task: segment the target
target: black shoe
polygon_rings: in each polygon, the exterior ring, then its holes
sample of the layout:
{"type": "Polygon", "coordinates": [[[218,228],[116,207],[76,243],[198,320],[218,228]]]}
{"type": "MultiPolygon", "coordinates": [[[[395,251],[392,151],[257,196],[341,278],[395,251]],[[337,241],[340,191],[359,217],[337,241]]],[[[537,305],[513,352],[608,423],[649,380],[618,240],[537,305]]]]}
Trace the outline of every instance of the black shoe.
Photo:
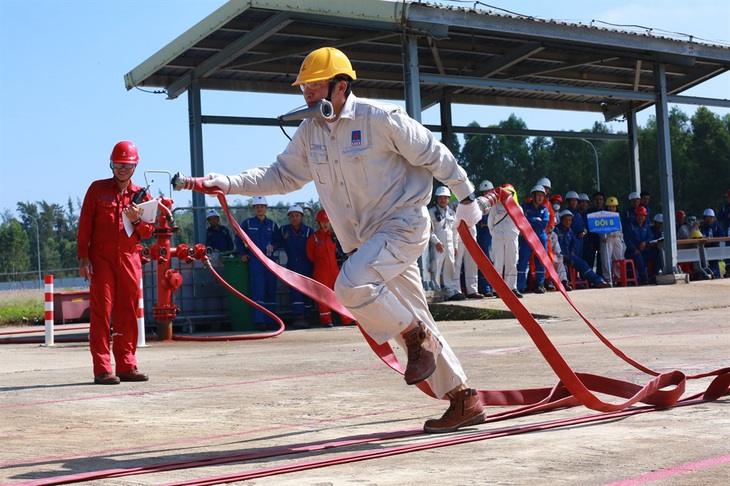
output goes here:
{"type": "Polygon", "coordinates": [[[492,291],[487,291],[484,295],[485,298],[489,298],[497,296],[496,293],[490,292],[492,291]]]}
{"type": "Polygon", "coordinates": [[[545,287],[543,285],[539,285],[534,289],[534,293],[537,294],[544,294],[546,291],[545,287]]]}
{"type": "Polygon", "coordinates": [[[569,292],[573,290],[573,288],[567,280],[563,280],[565,281],[562,281],[563,287],[564,285],[565,290],[569,292]]]}
{"type": "Polygon", "coordinates": [[[485,296],[480,293],[476,292],[470,294],[469,295],[468,293],[466,297],[469,299],[483,299],[485,296]]]}
{"type": "Polygon", "coordinates": [[[513,289],[512,291],[516,297],[521,298],[519,299],[523,298],[523,294],[519,291],[517,289],[513,289]]]}
{"type": "Polygon", "coordinates": [[[465,300],[465,296],[464,295],[460,293],[456,293],[447,299],[449,301],[460,301],[465,300]]]}

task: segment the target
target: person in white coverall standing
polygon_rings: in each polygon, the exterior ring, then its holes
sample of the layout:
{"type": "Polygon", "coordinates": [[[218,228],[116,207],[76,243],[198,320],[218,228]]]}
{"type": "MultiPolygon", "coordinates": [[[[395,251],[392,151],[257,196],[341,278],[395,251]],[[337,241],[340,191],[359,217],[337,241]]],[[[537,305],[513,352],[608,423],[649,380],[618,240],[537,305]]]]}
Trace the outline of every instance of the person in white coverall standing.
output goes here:
{"type": "MultiPolygon", "coordinates": [[[[502,275],[506,283],[515,295],[520,299],[524,296],[517,290],[517,265],[519,250],[518,240],[520,232],[516,225],[501,202],[492,207],[488,215],[488,226],[492,236],[492,248],[490,257],[497,272],[502,275]]],[[[517,198],[516,191],[511,184],[503,184],[501,188],[512,193],[513,197],[521,212],[517,198]]]]}
{"type": "Polygon", "coordinates": [[[451,193],[448,187],[442,186],[435,191],[436,204],[429,209],[429,216],[432,222],[430,241],[431,251],[431,265],[432,273],[437,282],[443,279],[444,298],[451,301],[464,300],[463,294],[461,293],[458,268],[456,264],[457,256],[456,255],[459,236],[454,225],[455,219],[455,213],[449,204],[451,193]]]}
{"type": "Polygon", "coordinates": [[[351,254],[342,267],[333,291],[373,341],[381,344],[393,339],[408,352],[405,380],[409,385],[427,381],[436,396],[450,399],[450,406],[441,418],[428,420],[423,427],[426,432],[448,432],[484,422],[485,414],[476,391],[468,386],[461,364],[437,328],[428,309],[417,262],[429,242],[430,224],[426,206],[431,198],[432,182],[435,178],[447,185],[462,203],[457,210],[455,224],[462,222],[474,227],[482,214],[472,201],[474,188],[450,151],[424,127],[407,115],[401,107],[356,97],[351,91],[351,83],[357,77],[348,58],[339,50],[327,47],[315,50],[305,58],[294,85],[301,87],[307,106],[312,107],[325,98],[332,103],[333,119],[309,118],[301,123],[289,144],[271,165],[248,170],[238,175],[209,174],[204,186],[219,188],[223,193],[253,196],[290,193],[313,181],[344,252],[351,254]]]}

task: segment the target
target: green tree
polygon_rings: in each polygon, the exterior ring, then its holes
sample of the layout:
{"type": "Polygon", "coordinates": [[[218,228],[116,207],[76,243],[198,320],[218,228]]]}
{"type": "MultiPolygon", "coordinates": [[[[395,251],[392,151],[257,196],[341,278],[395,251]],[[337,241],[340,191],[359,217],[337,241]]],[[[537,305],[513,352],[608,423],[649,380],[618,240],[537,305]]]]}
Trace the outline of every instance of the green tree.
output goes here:
{"type": "Polygon", "coordinates": [[[30,271],[30,264],[29,241],[27,233],[24,230],[19,221],[14,219],[9,221],[4,221],[0,226],[0,246],[3,250],[0,254],[0,273],[15,273],[30,271]]]}
{"type": "Polygon", "coordinates": [[[693,178],[693,185],[692,189],[698,191],[692,198],[697,204],[695,211],[700,212],[707,208],[718,208],[727,201],[725,195],[730,183],[730,115],[725,115],[724,119],[704,107],[700,107],[690,119],[692,136],[689,148],[689,157],[697,171],[693,178]]]}

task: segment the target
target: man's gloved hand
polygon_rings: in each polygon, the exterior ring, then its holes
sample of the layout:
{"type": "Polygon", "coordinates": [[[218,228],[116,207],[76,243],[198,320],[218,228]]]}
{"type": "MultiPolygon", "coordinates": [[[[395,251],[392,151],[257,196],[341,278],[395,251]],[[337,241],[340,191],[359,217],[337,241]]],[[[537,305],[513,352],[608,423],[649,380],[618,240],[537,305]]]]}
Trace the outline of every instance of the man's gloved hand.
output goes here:
{"type": "Polygon", "coordinates": [[[464,221],[468,227],[473,227],[482,219],[482,212],[479,207],[479,205],[474,202],[468,203],[461,203],[457,206],[455,217],[455,227],[458,228],[461,222],[464,221]]]}
{"type": "Polygon", "coordinates": [[[215,173],[211,173],[207,175],[207,179],[203,181],[203,186],[208,188],[212,187],[216,187],[220,189],[224,194],[230,194],[231,182],[229,176],[221,174],[215,173]]]}

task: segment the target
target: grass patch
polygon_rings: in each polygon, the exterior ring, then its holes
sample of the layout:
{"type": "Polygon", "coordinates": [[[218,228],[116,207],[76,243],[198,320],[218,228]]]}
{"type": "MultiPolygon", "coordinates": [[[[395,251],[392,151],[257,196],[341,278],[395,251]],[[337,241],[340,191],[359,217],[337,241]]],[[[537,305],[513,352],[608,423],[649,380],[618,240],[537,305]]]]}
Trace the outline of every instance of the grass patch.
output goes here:
{"type": "Polygon", "coordinates": [[[0,326],[43,323],[45,319],[44,298],[44,290],[39,289],[35,290],[10,290],[0,292],[0,326]]]}

